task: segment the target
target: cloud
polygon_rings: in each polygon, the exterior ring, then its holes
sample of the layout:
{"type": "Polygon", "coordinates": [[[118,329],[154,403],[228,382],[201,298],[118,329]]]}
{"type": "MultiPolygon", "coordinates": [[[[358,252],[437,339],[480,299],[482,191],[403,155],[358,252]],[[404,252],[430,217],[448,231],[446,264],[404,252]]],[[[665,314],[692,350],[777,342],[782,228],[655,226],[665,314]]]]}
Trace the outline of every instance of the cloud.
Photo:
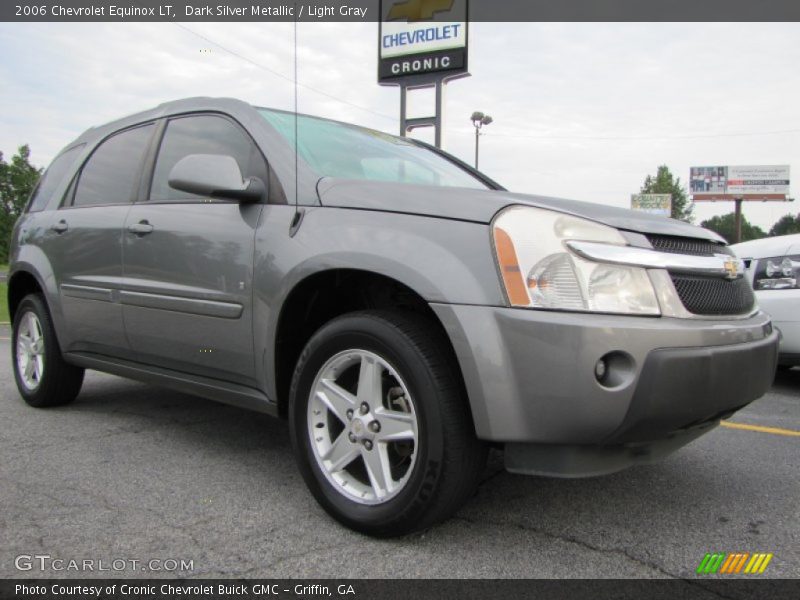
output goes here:
{"type": "MultiPolygon", "coordinates": [[[[800,97],[798,24],[688,24],[474,23],[470,31],[470,77],[450,83],[446,95],[445,148],[471,163],[475,139],[468,115],[482,109],[496,119],[481,138],[481,168],[514,191],[579,198],[624,207],[647,175],[664,163],[685,181],[690,165],[723,164],[791,164],[796,178],[800,176],[800,133],[722,137],[685,136],[800,129],[795,100],[800,97]]],[[[35,163],[46,164],[60,148],[88,127],[177,98],[199,95],[238,97],[254,103],[288,109],[293,108],[294,31],[292,23],[174,23],[18,24],[0,23],[0,77],[4,83],[0,97],[0,148],[8,155],[21,143],[31,143],[35,163]]],[[[376,23],[305,23],[298,25],[298,76],[304,87],[299,88],[299,110],[397,133],[398,89],[376,85],[376,23]]],[[[784,213],[799,211],[793,204],[747,205],[747,218],[767,228],[784,213]]],[[[732,203],[698,206],[700,219],[732,210],[732,203]]],[[[421,113],[432,111],[432,94],[422,94],[414,109],[421,113]]],[[[419,138],[432,139],[430,132],[419,132],[419,138]]]]}

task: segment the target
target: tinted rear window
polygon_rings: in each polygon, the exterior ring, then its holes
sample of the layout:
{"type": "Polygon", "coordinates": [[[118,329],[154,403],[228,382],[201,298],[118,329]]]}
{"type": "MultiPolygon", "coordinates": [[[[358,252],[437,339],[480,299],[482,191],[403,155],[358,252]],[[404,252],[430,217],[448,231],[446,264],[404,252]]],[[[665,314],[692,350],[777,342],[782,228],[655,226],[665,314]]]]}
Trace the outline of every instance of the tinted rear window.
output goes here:
{"type": "Polygon", "coordinates": [[[113,135],[100,144],[84,166],[80,175],[73,205],[80,206],[127,203],[132,202],[135,188],[139,182],[139,172],[154,126],[149,124],[113,135]]]}
{"type": "Polygon", "coordinates": [[[81,144],[65,151],[56,157],[41,178],[31,198],[28,211],[33,212],[43,210],[64,179],[70,175],[73,167],[84,144],[81,144]]]}

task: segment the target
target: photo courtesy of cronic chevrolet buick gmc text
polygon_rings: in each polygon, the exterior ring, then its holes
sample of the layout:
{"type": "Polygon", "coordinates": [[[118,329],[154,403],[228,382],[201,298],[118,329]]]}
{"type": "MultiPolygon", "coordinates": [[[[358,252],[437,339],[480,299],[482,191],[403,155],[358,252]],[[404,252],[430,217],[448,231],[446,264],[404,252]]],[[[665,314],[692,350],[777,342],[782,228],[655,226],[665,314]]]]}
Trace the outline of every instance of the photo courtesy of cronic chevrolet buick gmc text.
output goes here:
{"type": "Polygon", "coordinates": [[[510,193],[457,159],[423,143],[333,121],[251,106],[238,100],[198,98],[173,102],[87,131],[53,159],[14,230],[8,294],[13,326],[12,348],[16,382],[23,399],[34,408],[62,405],[76,399],[86,369],[96,369],[287,418],[299,467],[312,494],[332,516],[356,530],[384,537],[425,528],[449,516],[474,492],[491,444],[502,447],[509,472],[566,477],[595,476],[661,458],[706,432],[769,389],[776,367],[778,339],[768,316],[758,310],[742,264],[716,234],[681,222],[589,203],[510,193]]]}

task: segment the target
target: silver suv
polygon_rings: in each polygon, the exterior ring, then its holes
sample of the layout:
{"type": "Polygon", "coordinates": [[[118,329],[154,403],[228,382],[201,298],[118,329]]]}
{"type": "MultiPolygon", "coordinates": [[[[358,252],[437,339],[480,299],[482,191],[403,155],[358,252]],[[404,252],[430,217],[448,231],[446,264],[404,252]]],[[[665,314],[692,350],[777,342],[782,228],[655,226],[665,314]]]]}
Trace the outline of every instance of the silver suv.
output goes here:
{"type": "Polygon", "coordinates": [[[41,180],[14,232],[9,283],[15,377],[22,398],[35,408],[67,404],[78,395],[87,368],[144,381],[289,419],[298,465],[314,497],[334,518],[362,532],[386,537],[424,528],[452,514],[474,491],[491,443],[504,449],[506,467],[512,472],[567,477],[595,475],[658,459],[700,435],[768,390],[775,370],[778,337],[766,315],[758,311],[741,263],[714,233],[680,222],[588,203],[513,194],[455,158],[422,143],[342,123],[256,107],[235,100],[198,98],[173,102],[88,131],[60,152],[41,180]]]}

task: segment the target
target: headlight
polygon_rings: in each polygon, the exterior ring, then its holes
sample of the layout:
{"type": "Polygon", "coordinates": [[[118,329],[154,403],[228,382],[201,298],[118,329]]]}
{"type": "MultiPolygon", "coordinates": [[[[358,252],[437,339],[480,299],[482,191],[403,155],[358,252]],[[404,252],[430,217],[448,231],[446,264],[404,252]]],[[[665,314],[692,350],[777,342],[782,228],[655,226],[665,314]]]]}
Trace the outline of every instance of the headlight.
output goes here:
{"type": "Polygon", "coordinates": [[[764,259],[758,259],[758,264],[753,283],[756,290],[765,290],[794,289],[798,288],[798,279],[800,279],[800,256],[796,256],[775,257],[764,259]]]}
{"type": "Polygon", "coordinates": [[[659,306],[653,286],[645,269],[592,262],[575,255],[564,244],[568,241],[590,241],[625,246],[627,242],[616,229],[580,218],[542,209],[515,206],[505,209],[495,219],[492,226],[496,260],[509,302],[512,306],[546,309],[646,315],[660,315],[659,306]]]}

